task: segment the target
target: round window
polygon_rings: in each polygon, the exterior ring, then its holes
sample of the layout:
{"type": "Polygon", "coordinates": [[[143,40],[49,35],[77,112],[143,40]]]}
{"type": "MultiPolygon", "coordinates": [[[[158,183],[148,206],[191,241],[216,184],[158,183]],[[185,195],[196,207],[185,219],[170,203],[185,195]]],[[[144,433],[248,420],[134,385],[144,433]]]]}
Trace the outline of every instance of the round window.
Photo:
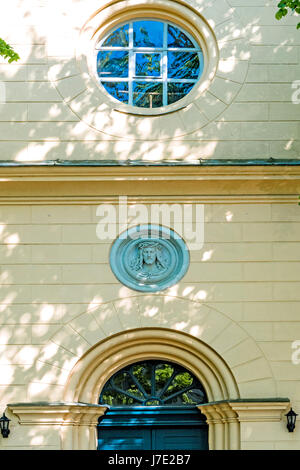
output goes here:
{"type": "Polygon", "coordinates": [[[190,34],[172,23],[149,19],[140,19],[122,25],[111,31],[99,41],[96,47],[97,63],[97,74],[101,84],[112,97],[123,103],[142,108],[157,108],[169,105],[185,97],[195,85],[201,76],[204,68],[203,55],[201,48],[190,34]]]}

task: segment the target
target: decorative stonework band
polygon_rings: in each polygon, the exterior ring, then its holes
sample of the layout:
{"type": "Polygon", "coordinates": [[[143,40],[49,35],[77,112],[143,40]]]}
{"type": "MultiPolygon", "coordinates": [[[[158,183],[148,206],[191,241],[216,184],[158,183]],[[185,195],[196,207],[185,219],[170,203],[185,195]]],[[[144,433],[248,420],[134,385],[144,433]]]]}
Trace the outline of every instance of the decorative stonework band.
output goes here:
{"type": "MultiPolygon", "coordinates": [[[[49,430],[54,426],[60,426],[61,450],[97,450],[97,426],[99,417],[103,415],[107,409],[106,406],[84,403],[53,402],[55,403],[40,402],[38,403],[17,403],[8,405],[9,412],[17,416],[20,425],[41,426],[48,426],[49,430]]],[[[290,403],[288,398],[271,398],[269,399],[251,399],[225,400],[205,404],[197,406],[201,412],[206,415],[209,428],[209,450],[237,450],[241,448],[241,425],[251,423],[255,426],[268,423],[280,422],[290,403]]]]}
{"type": "Polygon", "coordinates": [[[107,406],[93,404],[79,403],[55,402],[39,402],[35,403],[17,403],[7,405],[9,411],[17,416],[20,424],[34,427],[43,425],[49,427],[49,431],[53,426],[60,426],[61,450],[95,450],[97,445],[97,438],[96,431],[99,417],[103,415],[108,408],[107,406]]]}

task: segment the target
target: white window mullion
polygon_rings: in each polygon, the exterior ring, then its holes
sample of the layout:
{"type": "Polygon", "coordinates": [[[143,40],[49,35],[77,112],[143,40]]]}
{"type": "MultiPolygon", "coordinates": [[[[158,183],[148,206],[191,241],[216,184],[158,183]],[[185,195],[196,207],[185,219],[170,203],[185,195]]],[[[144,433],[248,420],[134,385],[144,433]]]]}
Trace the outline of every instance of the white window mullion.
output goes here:
{"type": "Polygon", "coordinates": [[[129,25],[129,58],[128,85],[128,103],[129,105],[133,105],[133,78],[135,74],[135,54],[133,50],[133,25],[132,21],[129,25]]]}
{"type": "Polygon", "coordinates": [[[162,68],[163,88],[163,106],[167,106],[167,75],[168,71],[167,66],[168,68],[167,60],[168,62],[167,51],[167,42],[168,24],[164,23],[163,49],[162,58],[162,68]]]}

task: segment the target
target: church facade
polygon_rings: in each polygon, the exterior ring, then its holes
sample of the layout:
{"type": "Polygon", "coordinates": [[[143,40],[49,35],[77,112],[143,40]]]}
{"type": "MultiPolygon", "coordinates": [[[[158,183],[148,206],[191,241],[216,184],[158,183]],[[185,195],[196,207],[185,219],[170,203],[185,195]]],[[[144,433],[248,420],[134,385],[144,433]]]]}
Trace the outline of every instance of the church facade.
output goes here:
{"type": "Polygon", "coordinates": [[[300,423],[291,431],[287,429],[287,412],[300,413],[300,186],[299,145],[300,87],[300,34],[296,29],[297,17],[290,15],[279,22],[275,19],[276,5],[270,0],[59,0],[12,0],[1,15],[1,35],[20,54],[20,61],[9,64],[3,59],[0,65],[0,249],[1,253],[0,412],[10,419],[8,437],[0,436],[0,449],[94,450],[111,449],[192,449],[292,450],[300,448],[300,423]]]}

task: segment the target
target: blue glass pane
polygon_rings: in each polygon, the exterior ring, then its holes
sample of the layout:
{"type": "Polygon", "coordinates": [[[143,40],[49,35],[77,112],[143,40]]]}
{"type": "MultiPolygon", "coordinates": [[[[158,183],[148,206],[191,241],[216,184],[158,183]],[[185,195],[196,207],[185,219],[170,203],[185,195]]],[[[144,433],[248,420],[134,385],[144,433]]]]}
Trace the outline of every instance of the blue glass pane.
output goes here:
{"type": "Polygon", "coordinates": [[[168,104],[171,104],[181,99],[187,95],[194,86],[194,83],[168,83],[168,94],[167,92],[168,98],[168,104]]]}
{"type": "Polygon", "coordinates": [[[128,77],[128,52],[118,51],[99,51],[97,57],[97,69],[99,77],[128,77]]]}
{"type": "Polygon", "coordinates": [[[126,82],[101,82],[104,87],[107,91],[110,94],[116,99],[125,103],[128,103],[128,83],[126,82]]]}
{"type": "Polygon", "coordinates": [[[161,69],[160,65],[161,59],[161,54],[157,53],[136,53],[136,75],[139,76],[160,77],[161,73],[161,69]]]}
{"type": "Polygon", "coordinates": [[[163,87],[162,83],[144,82],[133,82],[133,105],[135,106],[147,108],[154,108],[163,106],[163,87]]]}
{"type": "Polygon", "coordinates": [[[185,48],[192,48],[196,47],[194,45],[186,35],[179,29],[173,26],[169,25],[168,26],[168,36],[167,34],[168,40],[168,47],[185,48]]]}
{"type": "Polygon", "coordinates": [[[200,64],[199,59],[197,53],[189,52],[168,52],[168,78],[178,78],[193,79],[197,79],[200,71],[200,64]]]}
{"type": "Polygon", "coordinates": [[[117,47],[128,47],[129,45],[129,37],[128,32],[129,28],[128,24],[126,25],[121,27],[116,30],[111,34],[108,37],[101,45],[101,46],[106,47],[112,47],[110,46],[117,47]]]}
{"type": "Polygon", "coordinates": [[[163,23],[156,21],[146,20],[144,21],[137,21],[133,23],[133,27],[134,47],[163,47],[163,23]]]}

